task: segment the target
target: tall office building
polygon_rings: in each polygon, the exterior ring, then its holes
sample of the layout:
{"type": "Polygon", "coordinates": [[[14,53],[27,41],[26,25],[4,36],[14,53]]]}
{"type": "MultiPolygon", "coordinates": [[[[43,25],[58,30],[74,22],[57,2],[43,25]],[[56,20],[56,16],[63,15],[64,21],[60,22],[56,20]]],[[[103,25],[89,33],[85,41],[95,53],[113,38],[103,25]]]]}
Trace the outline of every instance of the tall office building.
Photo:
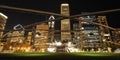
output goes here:
{"type": "Polygon", "coordinates": [[[47,47],[48,37],[48,32],[49,28],[47,24],[41,24],[36,26],[36,31],[34,41],[35,39],[34,43],[34,47],[35,45],[36,49],[37,47],[40,52],[44,52],[47,47]]]}
{"type": "Polygon", "coordinates": [[[99,30],[97,26],[93,25],[88,25],[90,26],[84,27],[87,29],[84,29],[84,34],[85,38],[84,36],[85,42],[84,47],[93,47],[91,48],[101,47],[100,42],[101,42],[100,37],[99,30]]]}
{"type": "MultiPolygon", "coordinates": [[[[69,32],[71,28],[70,27],[70,19],[64,19],[62,20],[61,21],[61,40],[71,40],[71,33],[69,32]]],[[[66,16],[70,16],[69,8],[69,4],[65,3],[63,4],[61,4],[61,14],[66,16]]]]}
{"type": "Polygon", "coordinates": [[[24,37],[24,33],[22,32],[17,31],[13,31],[11,34],[10,43],[21,43],[19,44],[23,43],[25,38],[24,37]]]}
{"type": "Polygon", "coordinates": [[[118,43],[120,43],[120,28],[115,28],[118,30],[112,31],[112,32],[111,36],[113,37],[111,37],[113,42],[118,43]]]}
{"type": "MultiPolygon", "coordinates": [[[[110,34],[110,30],[107,28],[100,26],[99,26],[101,34],[101,38],[103,42],[103,47],[107,47],[111,45],[110,44],[105,42],[108,41],[112,41],[110,34]]],[[[106,16],[98,16],[98,22],[101,24],[108,26],[107,20],[106,16]]]]}
{"type": "Polygon", "coordinates": [[[6,23],[6,19],[9,18],[5,15],[1,13],[0,14],[0,41],[1,39],[3,34],[3,30],[4,30],[6,23]]]}
{"type": "MultiPolygon", "coordinates": [[[[94,48],[99,47],[101,47],[100,41],[101,42],[100,38],[99,27],[96,25],[91,24],[87,22],[80,22],[84,25],[82,26],[83,28],[84,36],[83,34],[84,38],[84,44],[83,42],[84,46],[85,47],[87,48],[88,47],[94,48]]],[[[96,17],[94,16],[83,16],[84,19],[90,21],[95,22],[93,21],[98,21],[96,17]]]]}
{"type": "MultiPolygon", "coordinates": [[[[89,23],[85,21],[79,21],[79,23],[77,23],[73,24],[73,30],[77,31],[75,32],[74,33],[74,37],[73,35],[74,39],[74,42],[79,46],[82,48],[94,48],[101,47],[101,37],[99,29],[99,26],[92,24],[89,23]]],[[[96,22],[98,21],[96,17],[94,15],[92,16],[84,16],[80,17],[81,19],[86,20],[93,22],[97,21],[96,22]]]]}
{"type": "MultiPolygon", "coordinates": [[[[54,41],[54,33],[55,25],[55,21],[50,21],[49,23],[48,21],[49,31],[48,36],[49,34],[48,38],[49,40],[47,41],[52,42],[54,41]]],[[[49,17],[49,20],[54,19],[56,18],[52,15],[49,17]]]]}
{"type": "Polygon", "coordinates": [[[27,45],[31,45],[32,36],[32,32],[28,32],[28,34],[26,42],[27,45]]]}

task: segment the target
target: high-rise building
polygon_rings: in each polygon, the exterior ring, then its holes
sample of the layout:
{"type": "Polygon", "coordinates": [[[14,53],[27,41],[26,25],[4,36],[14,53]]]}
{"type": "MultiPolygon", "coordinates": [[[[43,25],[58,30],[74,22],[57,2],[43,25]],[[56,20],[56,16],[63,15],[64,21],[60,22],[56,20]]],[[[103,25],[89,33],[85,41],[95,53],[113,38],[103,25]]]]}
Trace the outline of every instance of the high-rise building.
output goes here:
{"type": "MultiPolygon", "coordinates": [[[[103,42],[102,46],[103,44],[103,47],[107,48],[106,47],[110,46],[110,44],[106,42],[108,41],[112,41],[110,33],[110,30],[107,28],[100,26],[99,25],[100,30],[101,38],[103,42]]],[[[107,20],[106,16],[98,16],[98,22],[101,24],[108,26],[107,20]]]]}
{"type": "Polygon", "coordinates": [[[7,36],[9,37],[7,38],[9,42],[10,39],[10,42],[21,43],[23,43],[25,39],[24,36],[25,33],[24,28],[23,28],[21,24],[16,24],[18,25],[15,25],[13,29],[16,30],[17,30],[18,27],[23,29],[22,31],[13,31],[11,34],[10,32],[7,36]]]}
{"type": "MultiPolygon", "coordinates": [[[[84,39],[83,45],[84,43],[84,47],[91,47],[92,48],[101,47],[101,43],[99,42],[101,42],[100,38],[99,27],[96,25],[91,24],[87,22],[82,22],[81,21],[82,25],[83,30],[82,30],[84,34],[83,36],[84,36],[83,40],[84,39]]],[[[83,19],[90,21],[95,22],[93,21],[98,21],[96,17],[94,16],[86,16],[82,18],[85,18],[83,19]]]]}
{"type": "MultiPolygon", "coordinates": [[[[110,42],[109,44],[108,41],[112,41],[110,33],[110,30],[109,29],[99,25],[95,25],[85,21],[79,21],[79,25],[78,22],[76,25],[76,22],[73,26],[73,30],[77,31],[75,33],[74,31],[74,36],[73,37],[75,41],[73,42],[78,41],[75,43],[79,43],[80,47],[89,48],[87,47],[92,48],[98,48],[96,47],[100,48],[98,47],[106,48],[110,46],[110,42]]],[[[92,16],[84,16],[80,17],[81,19],[86,20],[93,22],[96,22],[101,24],[104,25],[108,26],[107,20],[106,16],[98,16],[97,19],[94,15],[92,16]]],[[[116,38],[118,38],[117,36],[116,38]]]]}
{"type": "Polygon", "coordinates": [[[36,31],[34,41],[35,39],[34,44],[34,45],[37,49],[38,47],[38,50],[41,52],[45,52],[43,51],[47,48],[48,36],[48,32],[49,28],[47,24],[41,24],[36,26],[36,31]]]}
{"type": "MultiPolygon", "coordinates": [[[[77,23],[73,24],[73,30],[77,32],[74,32],[74,37],[73,35],[74,41],[79,47],[84,48],[94,48],[101,47],[101,43],[102,39],[101,41],[101,36],[99,28],[99,26],[89,23],[85,21],[80,21],[77,23]]],[[[97,21],[96,22],[98,21],[96,17],[94,15],[92,16],[84,16],[80,17],[81,19],[86,20],[93,22],[97,21]]]]}
{"type": "MultiPolygon", "coordinates": [[[[61,40],[71,40],[71,33],[69,32],[71,28],[70,27],[70,19],[64,19],[62,20],[61,21],[61,40]]],[[[61,14],[66,16],[70,16],[69,5],[70,4],[65,3],[63,4],[61,4],[61,14]]]]}
{"type": "MultiPolygon", "coordinates": [[[[54,36],[55,32],[54,34],[55,26],[55,21],[52,21],[48,22],[49,29],[49,31],[48,35],[49,33],[48,40],[49,42],[53,42],[54,40],[55,34],[54,36]]],[[[52,15],[49,17],[49,20],[54,19],[56,18],[52,15]]]]}
{"type": "Polygon", "coordinates": [[[32,32],[28,32],[28,34],[26,42],[27,45],[31,45],[32,41],[31,43],[32,39],[32,32]]]}
{"type": "Polygon", "coordinates": [[[1,39],[3,34],[3,30],[4,30],[6,23],[6,19],[9,18],[5,15],[1,13],[0,14],[0,41],[1,39]]]}
{"type": "Polygon", "coordinates": [[[111,44],[113,45],[110,47],[117,48],[120,46],[119,43],[120,45],[120,28],[115,28],[118,30],[112,31],[111,30],[112,35],[111,33],[112,42],[115,42],[111,44]]]}
{"type": "Polygon", "coordinates": [[[80,47],[80,30],[79,23],[73,23],[73,32],[74,30],[72,37],[73,43],[76,44],[77,47],[80,47]]]}
{"type": "Polygon", "coordinates": [[[117,30],[116,31],[112,31],[112,35],[111,33],[112,38],[111,36],[113,42],[120,44],[120,28],[116,28],[117,30]]]}
{"type": "Polygon", "coordinates": [[[24,32],[14,31],[13,33],[12,31],[10,38],[9,36],[10,40],[10,43],[23,43],[25,38],[24,37],[24,32]]]}

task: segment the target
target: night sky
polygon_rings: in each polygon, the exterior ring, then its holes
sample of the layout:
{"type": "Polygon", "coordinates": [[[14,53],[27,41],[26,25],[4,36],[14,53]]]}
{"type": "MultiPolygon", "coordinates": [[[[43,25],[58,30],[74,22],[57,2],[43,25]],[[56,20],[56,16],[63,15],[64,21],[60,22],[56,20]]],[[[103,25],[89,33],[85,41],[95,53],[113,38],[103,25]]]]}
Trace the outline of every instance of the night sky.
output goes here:
{"type": "MultiPolygon", "coordinates": [[[[63,3],[69,3],[70,7],[70,14],[73,15],[77,14],[81,14],[81,12],[92,12],[101,11],[105,10],[116,9],[120,8],[119,6],[120,6],[119,2],[118,1],[120,0],[0,0],[0,5],[4,5],[16,7],[23,8],[33,9],[37,10],[46,11],[58,13],[60,13],[60,4],[63,3]]],[[[32,23],[39,22],[47,19],[45,18],[49,16],[50,15],[40,14],[34,13],[21,11],[6,9],[0,8],[0,12],[1,12],[6,15],[8,16],[7,24],[6,28],[9,29],[10,29],[14,26],[18,24],[27,25],[32,23]]],[[[109,26],[117,28],[120,28],[120,11],[118,12],[106,13],[102,15],[106,15],[107,17],[108,22],[109,26]]]]}

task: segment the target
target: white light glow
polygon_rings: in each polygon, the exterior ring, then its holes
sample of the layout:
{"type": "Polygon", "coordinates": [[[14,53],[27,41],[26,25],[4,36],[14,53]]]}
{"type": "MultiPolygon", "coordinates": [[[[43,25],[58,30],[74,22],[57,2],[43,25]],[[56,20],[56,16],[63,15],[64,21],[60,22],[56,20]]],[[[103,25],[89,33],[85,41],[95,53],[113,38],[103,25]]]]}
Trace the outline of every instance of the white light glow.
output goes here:
{"type": "Polygon", "coordinates": [[[71,52],[80,52],[79,49],[72,47],[68,47],[67,49],[71,52]]]}
{"type": "Polygon", "coordinates": [[[68,42],[68,47],[71,47],[72,45],[72,43],[70,42],[68,42]]]}
{"type": "Polygon", "coordinates": [[[60,42],[56,42],[55,45],[57,46],[61,46],[63,44],[60,42]]]}
{"type": "Polygon", "coordinates": [[[84,29],[84,27],[83,27],[80,29],[84,29]]]}
{"type": "Polygon", "coordinates": [[[69,4],[62,4],[62,6],[69,6],[69,4]]]}
{"type": "Polygon", "coordinates": [[[47,48],[48,52],[55,52],[56,50],[56,48],[48,48],[48,50],[47,48]]]}
{"type": "Polygon", "coordinates": [[[50,16],[49,19],[49,20],[54,19],[56,18],[54,16],[50,16]]]}
{"type": "Polygon", "coordinates": [[[103,39],[103,42],[107,41],[105,40],[107,39],[103,39]]]}
{"type": "Polygon", "coordinates": [[[36,36],[36,37],[40,37],[37,33],[36,36]]]}

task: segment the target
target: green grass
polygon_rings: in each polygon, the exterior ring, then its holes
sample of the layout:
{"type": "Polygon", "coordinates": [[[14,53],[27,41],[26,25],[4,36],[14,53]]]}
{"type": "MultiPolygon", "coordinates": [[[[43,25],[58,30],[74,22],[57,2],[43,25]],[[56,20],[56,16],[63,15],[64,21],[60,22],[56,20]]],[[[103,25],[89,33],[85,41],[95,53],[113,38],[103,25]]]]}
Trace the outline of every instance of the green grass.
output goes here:
{"type": "Polygon", "coordinates": [[[2,59],[7,59],[5,60],[12,59],[17,59],[18,60],[18,59],[22,60],[26,59],[24,60],[31,60],[36,59],[41,60],[39,59],[44,60],[50,60],[48,59],[53,60],[57,60],[55,59],[60,60],[70,60],[68,59],[73,60],[82,60],[80,59],[85,60],[83,59],[89,60],[87,59],[91,60],[89,59],[94,60],[100,60],[104,59],[105,60],[110,60],[108,59],[112,60],[110,59],[119,60],[120,58],[120,54],[118,53],[39,53],[36,52],[32,53],[4,53],[0,54],[0,59],[2,56],[2,59]]]}
{"type": "Polygon", "coordinates": [[[47,56],[51,54],[38,53],[15,53],[12,55],[19,56],[47,56]]]}
{"type": "Polygon", "coordinates": [[[78,56],[120,56],[120,54],[118,53],[71,53],[78,56]]]}
{"type": "Polygon", "coordinates": [[[118,53],[39,53],[36,52],[32,53],[4,53],[0,54],[0,55],[13,56],[50,56],[57,55],[55,56],[59,55],[63,56],[61,55],[65,56],[63,55],[68,55],[72,56],[70,55],[75,56],[120,56],[120,54],[118,53]]]}

